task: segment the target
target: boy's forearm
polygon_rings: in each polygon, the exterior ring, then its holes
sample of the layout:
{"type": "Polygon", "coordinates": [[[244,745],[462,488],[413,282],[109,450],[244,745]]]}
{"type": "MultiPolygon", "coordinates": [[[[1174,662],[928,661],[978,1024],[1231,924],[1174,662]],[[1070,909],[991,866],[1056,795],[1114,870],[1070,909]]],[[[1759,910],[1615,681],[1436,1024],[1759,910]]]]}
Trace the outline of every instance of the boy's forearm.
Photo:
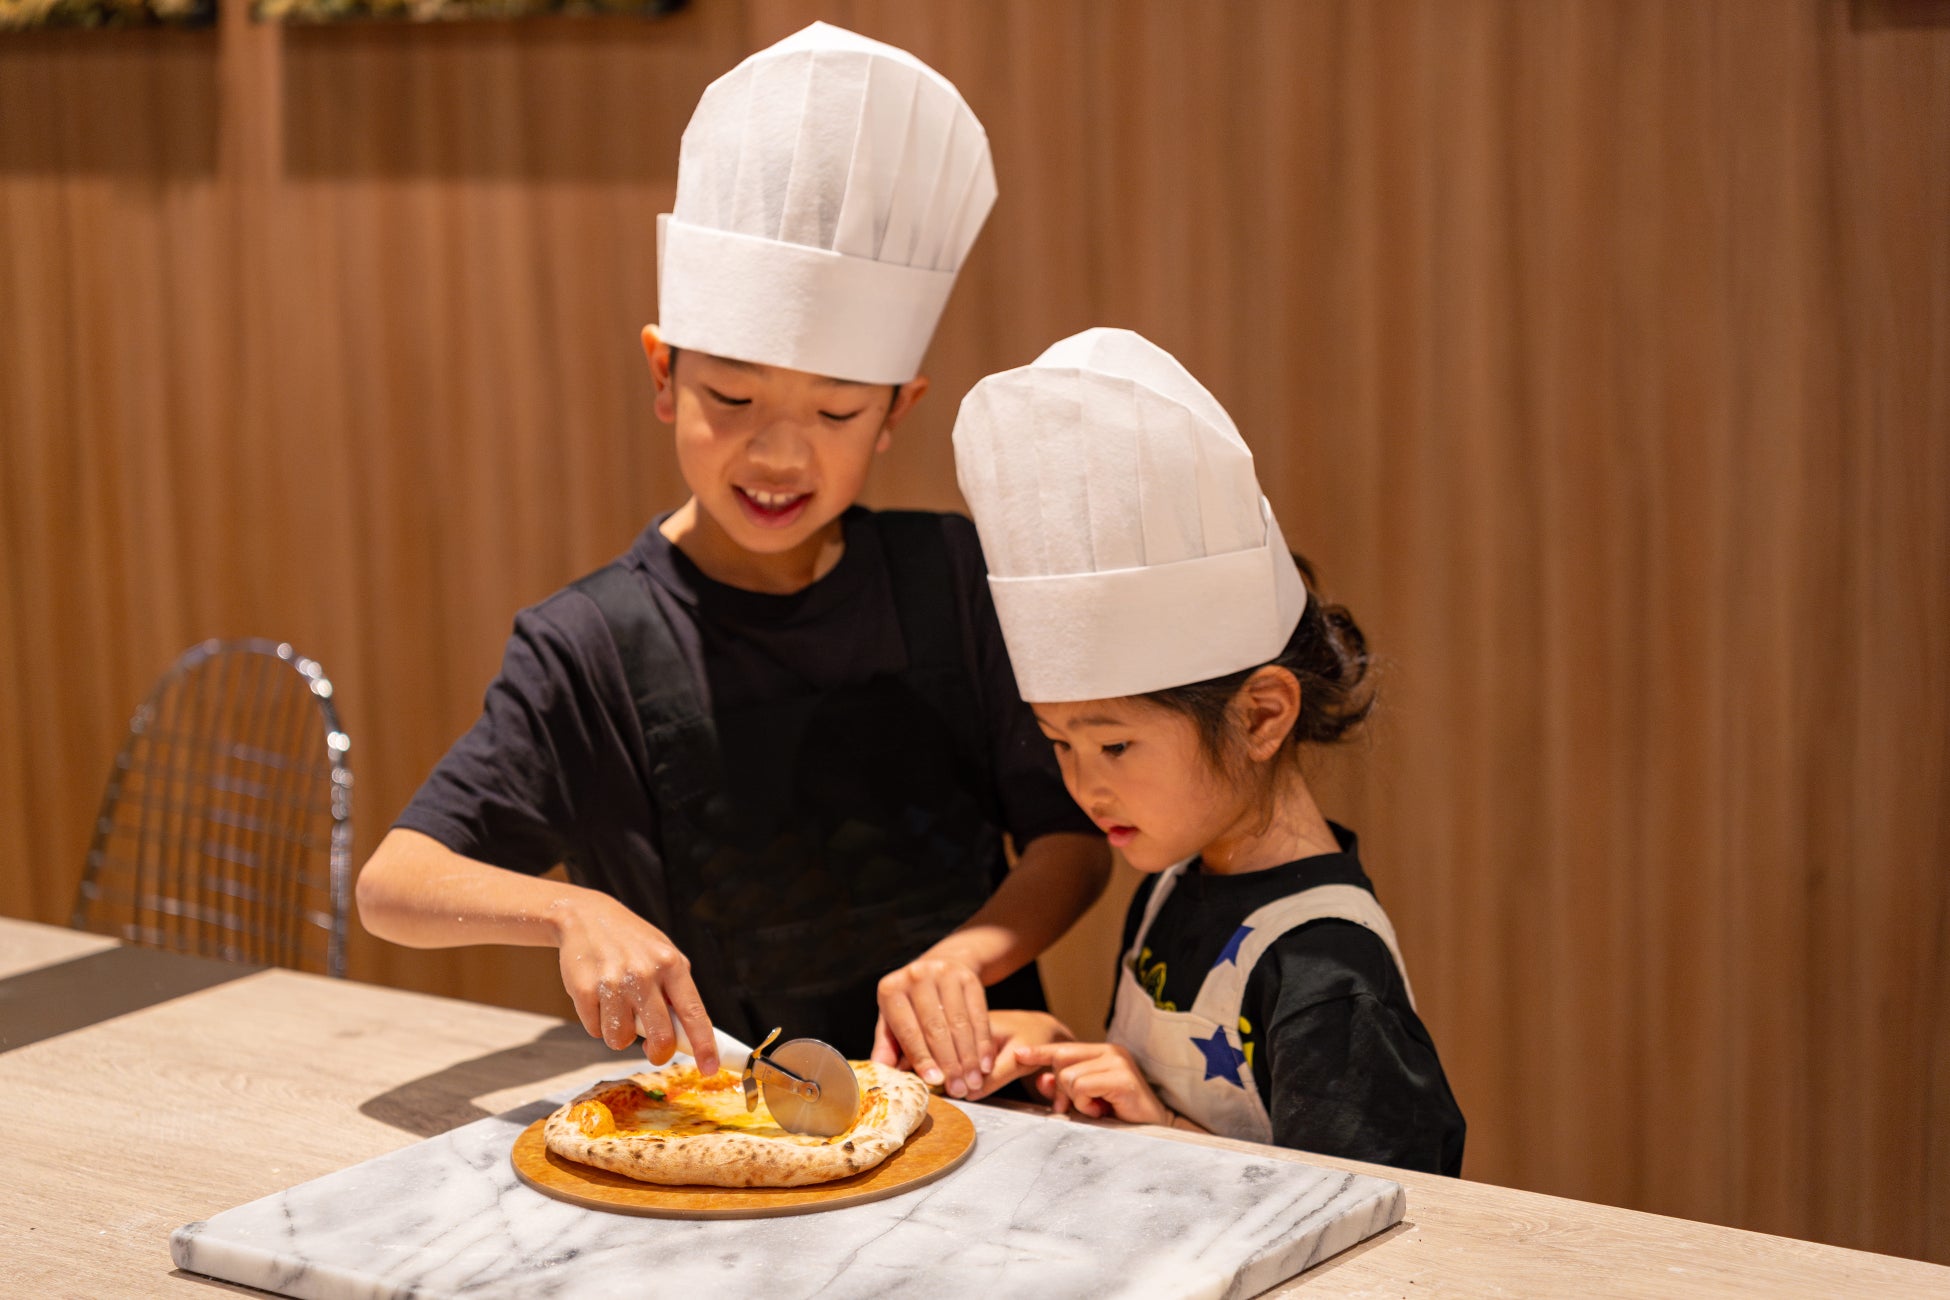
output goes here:
{"type": "Polygon", "coordinates": [[[974,967],[985,985],[992,985],[1029,963],[1065,933],[1101,895],[1111,871],[1110,853],[1103,839],[1092,834],[1056,833],[1039,837],[1024,848],[1011,872],[993,896],[971,919],[933,947],[930,955],[952,957],[974,967]]]}
{"type": "Polygon", "coordinates": [[[361,924],[377,937],[409,947],[432,948],[492,943],[528,946],[559,946],[563,919],[592,892],[567,883],[532,877],[467,858],[419,832],[398,828],[390,831],[359,874],[356,895],[361,924]]]}

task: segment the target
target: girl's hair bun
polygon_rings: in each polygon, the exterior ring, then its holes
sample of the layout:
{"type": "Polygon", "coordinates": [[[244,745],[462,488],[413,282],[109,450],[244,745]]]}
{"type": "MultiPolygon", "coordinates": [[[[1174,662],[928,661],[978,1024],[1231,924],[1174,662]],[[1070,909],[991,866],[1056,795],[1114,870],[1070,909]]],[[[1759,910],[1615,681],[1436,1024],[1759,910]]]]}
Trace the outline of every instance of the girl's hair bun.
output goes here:
{"type": "Polygon", "coordinates": [[[1197,728],[1203,747],[1222,771],[1238,766],[1237,740],[1228,722],[1228,706],[1242,684],[1261,667],[1276,666],[1292,672],[1301,686],[1301,711],[1287,742],[1289,751],[1304,743],[1330,744],[1345,740],[1372,712],[1377,696],[1368,679],[1372,663],[1364,636],[1347,607],[1321,600],[1313,566],[1296,553],[1294,560],[1304,578],[1310,596],[1301,617],[1282,652],[1268,663],[1216,678],[1147,694],[1141,698],[1189,717],[1197,728]]]}

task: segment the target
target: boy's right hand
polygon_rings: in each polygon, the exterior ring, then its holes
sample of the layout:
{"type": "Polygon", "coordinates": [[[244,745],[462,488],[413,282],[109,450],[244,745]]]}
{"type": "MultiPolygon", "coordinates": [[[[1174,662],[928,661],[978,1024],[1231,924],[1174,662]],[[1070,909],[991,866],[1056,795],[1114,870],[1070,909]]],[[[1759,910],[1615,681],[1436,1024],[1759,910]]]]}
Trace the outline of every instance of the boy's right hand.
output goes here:
{"type": "Polygon", "coordinates": [[[616,1051],[626,1047],[641,1034],[645,1056],[655,1065],[667,1061],[678,1047],[671,1023],[674,1017],[689,1040],[700,1074],[714,1074],[720,1066],[713,1028],[690,974],[690,962],[663,933],[610,896],[590,891],[554,905],[562,980],[585,1030],[616,1051]]]}

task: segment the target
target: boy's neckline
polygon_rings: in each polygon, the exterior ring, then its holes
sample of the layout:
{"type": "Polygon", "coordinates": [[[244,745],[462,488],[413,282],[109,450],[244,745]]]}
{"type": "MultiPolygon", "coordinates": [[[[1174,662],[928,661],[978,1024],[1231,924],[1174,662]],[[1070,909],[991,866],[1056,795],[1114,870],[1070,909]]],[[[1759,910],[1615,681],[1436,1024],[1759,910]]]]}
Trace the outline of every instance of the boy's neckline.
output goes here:
{"type": "Polygon", "coordinates": [[[831,574],[840,565],[846,550],[845,523],[851,507],[790,554],[760,557],[735,545],[718,530],[694,498],[655,521],[652,525],[669,545],[703,577],[718,585],[755,595],[787,597],[801,594],[831,574]]]}
{"type": "Polygon", "coordinates": [[[856,504],[839,517],[845,540],[839,560],[829,571],[806,586],[787,594],[758,591],[721,581],[699,567],[694,560],[662,533],[661,525],[668,516],[659,515],[643,530],[631,552],[632,561],[674,598],[715,618],[742,623],[784,626],[826,620],[857,602],[880,564],[879,539],[871,525],[870,512],[856,504]]]}

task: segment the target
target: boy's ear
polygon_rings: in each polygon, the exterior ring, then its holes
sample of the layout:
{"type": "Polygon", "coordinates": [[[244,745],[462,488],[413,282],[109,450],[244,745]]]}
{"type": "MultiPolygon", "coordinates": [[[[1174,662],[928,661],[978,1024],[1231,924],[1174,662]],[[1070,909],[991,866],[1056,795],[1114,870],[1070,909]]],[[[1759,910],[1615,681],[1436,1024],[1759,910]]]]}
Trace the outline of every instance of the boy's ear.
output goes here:
{"type": "Polygon", "coordinates": [[[1245,735],[1247,752],[1254,761],[1265,761],[1277,754],[1298,722],[1301,702],[1301,688],[1297,678],[1290,670],[1274,665],[1266,665],[1255,671],[1241,686],[1234,700],[1245,735]]]}
{"type": "Polygon", "coordinates": [[[642,342],[655,388],[654,409],[658,419],[665,423],[674,423],[675,403],[671,351],[654,324],[646,324],[642,331],[642,342]]]}
{"type": "Polygon", "coordinates": [[[930,386],[928,376],[918,375],[900,387],[885,416],[875,448],[876,453],[886,451],[891,445],[891,435],[896,426],[925,394],[930,386]]]}

